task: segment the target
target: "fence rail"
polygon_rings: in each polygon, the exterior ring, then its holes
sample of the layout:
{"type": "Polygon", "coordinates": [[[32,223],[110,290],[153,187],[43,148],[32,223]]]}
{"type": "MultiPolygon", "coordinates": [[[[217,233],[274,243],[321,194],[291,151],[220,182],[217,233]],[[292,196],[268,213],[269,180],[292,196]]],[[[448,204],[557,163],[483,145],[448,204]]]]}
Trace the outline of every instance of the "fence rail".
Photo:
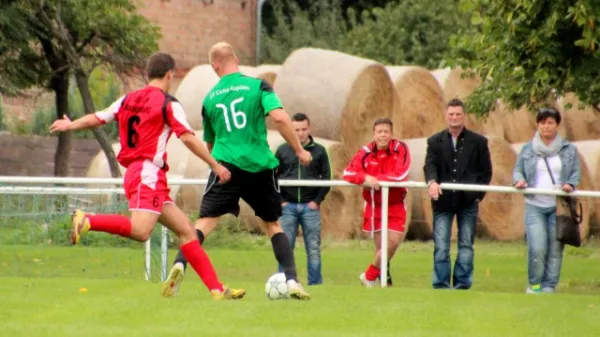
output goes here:
{"type": "MultiPolygon", "coordinates": [[[[8,186],[0,186],[0,194],[28,194],[32,195],[47,194],[85,194],[89,195],[124,194],[123,189],[111,187],[101,188],[72,187],[62,186],[20,186],[10,185],[8,186]]],[[[582,197],[600,197],[600,191],[575,191],[568,194],[560,190],[532,188],[520,189],[508,186],[441,183],[442,190],[455,190],[506,193],[537,194],[550,195],[568,195],[582,197]]],[[[40,177],[9,176],[0,176],[0,184],[50,184],[73,185],[123,185],[123,179],[119,178],[40,177]]],[[[382,235],[381,250],[387,253],[388,239],[388,207],[389,189],[398,187],[427,189],[425,182],[406,181],[404,182],[380,182],[382,194],[382,235]]],[[[280,180],[280,186],[303,186],[356,187],[356,185],[340,180],[280,180]]],[[[206,185],[208,179],[196,179],[170,178],[169,185],[206,185]]],[[[381,254],[381,275],[387,275],[387,254],[381,254]]],[[[161,279],[166,278],[166,253],[162,257],[163,268],[161,268],[161,279]]],[[[150,245],[148,240],[146,244],[145,264],[149,265],[150,253],[149,254],[150,245]]],[[[387,287],[386,277],[381,277],[381,287],[387,287]]],[[[166,240],[166,228],[162,227],[162,241],[166,240]]],[[[162,242],[162,249],[166,251],[166,243],[162,242]]]]}

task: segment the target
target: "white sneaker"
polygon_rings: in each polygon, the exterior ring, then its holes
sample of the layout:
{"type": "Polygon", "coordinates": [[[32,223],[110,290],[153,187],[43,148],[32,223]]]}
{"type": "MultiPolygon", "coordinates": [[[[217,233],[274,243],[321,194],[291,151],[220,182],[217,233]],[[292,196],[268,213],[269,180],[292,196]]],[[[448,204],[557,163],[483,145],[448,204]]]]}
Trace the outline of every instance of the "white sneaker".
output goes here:
{"type": "Polygon", "coordinates": [[[359,277],[362,284],[367,288],[374,288],[376,287],[377,281],[375,280],[373,281],[367,280],[366,275],[365,273],[361,273],[359,277]]]}
{"type": "Polygon", "coordinates": [[[185,269],[182,263],[178,262],[171,269],[167,278],[163,284],[162,291],[162,296],[167,297],[171,297],[177,295],[180,286],[182,282],[184,277],[185,269]]]}
{"type": "Polygon", "coordinates": [[[294,280],[287,280],[288,294],[288,298],[300,300],[309,300],[310,296],[298,282],[294,280]]]}

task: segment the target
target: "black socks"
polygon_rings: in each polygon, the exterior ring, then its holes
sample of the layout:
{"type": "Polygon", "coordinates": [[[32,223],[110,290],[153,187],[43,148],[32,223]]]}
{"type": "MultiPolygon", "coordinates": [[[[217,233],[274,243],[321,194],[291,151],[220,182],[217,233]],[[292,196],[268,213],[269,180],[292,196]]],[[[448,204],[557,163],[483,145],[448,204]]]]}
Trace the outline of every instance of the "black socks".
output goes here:
{"type": "Polygon", "coordinates": [[[285,233],[281,232],[272,236],[271,240],[275,256],[280,265],[282,266],[287,280],[292,280],[297,281],[297,275],[293,251],[291,247],[289,239],[285,233]]]}
{"type": "MultiPolygon", "coordinates": [[[[181,248],[178,252],[176,257],[174,261],[174,264],[178,263],[182,263],[184,267],[184,271],[186,269],[187,265],[187,261],[184,256],[181,250],[181,248]]],[[[204,235],[202,231],[198,229],[195,229],[197,236],[198,239],[200,244],[203,244],[204,239],[205,239],[204,235]]]]}

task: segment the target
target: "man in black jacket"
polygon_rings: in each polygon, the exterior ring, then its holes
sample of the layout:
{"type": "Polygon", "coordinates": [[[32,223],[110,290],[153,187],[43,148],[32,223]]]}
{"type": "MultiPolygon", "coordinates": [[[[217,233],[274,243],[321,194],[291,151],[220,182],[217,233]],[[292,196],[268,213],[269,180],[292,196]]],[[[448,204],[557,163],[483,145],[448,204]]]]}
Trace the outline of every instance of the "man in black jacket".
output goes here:
{"type": "Polygon", "coordinates": [[[464,103],[458,99],[453,99],[447,103],[446,117],[449,127],[427,139],[427,149],[424,168],[425,179],[428,185],[428,193],[432,200],[433,216],[434,262],[433,281],[433,288],[438,289],[452,288],[459,289],[468,289],[472,286],[474,253],[473,246],[479,204],[485,196],[485,192],[472,192],[449,190],[441,191],[440,184],[445,182],[452,183],[475,184],[489,185],[492,177],[492,167],[487,138],[465,128],[464,122],[465,118],[464,103]],[[458,230],[458,251],[451,285],[450,281],[451,271],[450,246],[451,228],[455,214],[457,218],[458,230]]]}
{"type": "MultiPolygon", "coordinates": [[[[299,226],[301,226],[307,255],[308,277],[308,285],[317,285],[322,283],[321,264],[321,224],[320,205],[329,191],[331,187],[281,187],[282,211],[280,222],[283,230],[289,238],[293,249],[299,226]]],[[[311,153],[312,160],[308,167],[300,165],[297,157],[289,144],[285,143],[278,148],[275,155],[280,162],[279,171],[279,178],[283,180],[331,180],[331,171],[329,159],[326,149],[322,145],[315,143],[310,135],[310,120],[304,113],[297,113],[292,118],[292,123],[298,137],[305,149],[311,153]]]]}

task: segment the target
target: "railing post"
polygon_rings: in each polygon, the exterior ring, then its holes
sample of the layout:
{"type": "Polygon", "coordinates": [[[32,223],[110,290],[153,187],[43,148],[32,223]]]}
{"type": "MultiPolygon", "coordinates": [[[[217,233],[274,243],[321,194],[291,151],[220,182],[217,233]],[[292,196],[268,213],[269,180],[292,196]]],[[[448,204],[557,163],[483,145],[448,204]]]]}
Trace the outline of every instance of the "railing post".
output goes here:
{"type": "Polygon", "coordinates": [[[382,206],[381,213],[381,244],[380,275],[381,287],[383,288],[387,287],[387,273],[388,251],[388,213],[389,205],[388,207],[389,197],[389,186],[382,186],[382,193],[381,202],[382,206]]]}
{"type": "Polygon", "coordinates": [[[145,273],[145,281],[149,281],[151,277],[151,238],[149,238],[145,243],[145,257],[144,261],[145,273]]]}
{"type": "Polygon", "coordinates": [[[161,244],[161,281],[163,281],[164,282],[167,278],[168,254],[168,228],[164,225],[160,227],[162,227],[161,244]]]}

